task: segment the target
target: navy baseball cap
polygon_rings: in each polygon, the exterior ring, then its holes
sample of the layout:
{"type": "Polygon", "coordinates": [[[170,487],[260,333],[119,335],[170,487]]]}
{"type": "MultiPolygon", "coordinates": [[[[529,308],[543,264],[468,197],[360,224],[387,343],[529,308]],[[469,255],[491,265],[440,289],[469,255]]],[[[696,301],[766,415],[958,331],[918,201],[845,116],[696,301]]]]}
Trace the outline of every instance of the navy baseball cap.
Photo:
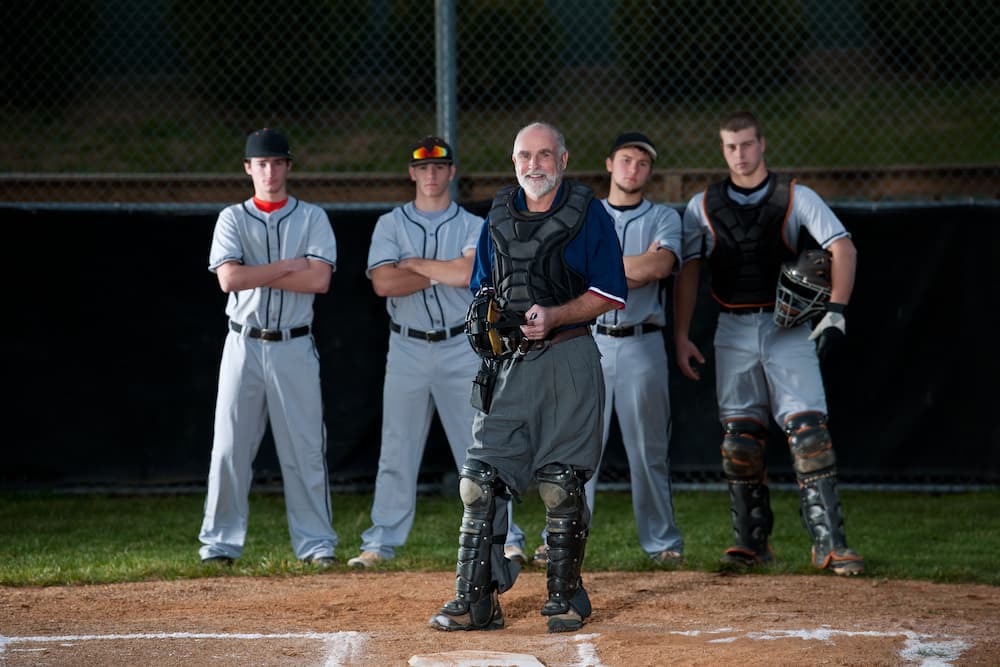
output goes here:
{"type": "Polygon", "coordinates": [[[447,164],[453,164],[454,160],[453,150],[449,144],[439,137],[433,136],[427,136],[414,145],[411,149],[409,165],[413,166],[424,164],[432,164],[436,163],[447,164]]]}
{"type": "Polygon", "coordinates": [[[247,137],[244,157],[248,159],[252,158],[273,157],[292,159],[288,141],[284,135],[274,129],[264,128],[250,133],[247,137]]]}
{"type": "Polygon", "coordinates": [[[618,150],[625,147],[636,147],[641,149],[648,153],[655,162],[657,156],[657,152],[653,143],[647,136],[639,132],[628,132],[619,135],[615,140],[608,156],[613,155],[618,150]]]}

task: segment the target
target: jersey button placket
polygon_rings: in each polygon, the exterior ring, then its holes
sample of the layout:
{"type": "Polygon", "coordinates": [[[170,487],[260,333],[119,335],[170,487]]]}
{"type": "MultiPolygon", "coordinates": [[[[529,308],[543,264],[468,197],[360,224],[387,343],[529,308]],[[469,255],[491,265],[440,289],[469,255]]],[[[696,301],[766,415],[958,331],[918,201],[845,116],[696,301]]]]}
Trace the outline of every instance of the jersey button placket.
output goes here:
{"type": "MultiPolygon", "coordinates": [[[[268,231],[268,238],[269,256],[275,260],[282,259],[278,229],[278,224],[273,218],[269,216],[267,225],[268,231]]],[[[268,301],[268,322],[267,327],[271,328],[273,322],[277,322],[279,317],[281,304],[279,298],[270,298],[268,301]]],[[[272,297],[275,296],[272,292],[272,297]]]]}

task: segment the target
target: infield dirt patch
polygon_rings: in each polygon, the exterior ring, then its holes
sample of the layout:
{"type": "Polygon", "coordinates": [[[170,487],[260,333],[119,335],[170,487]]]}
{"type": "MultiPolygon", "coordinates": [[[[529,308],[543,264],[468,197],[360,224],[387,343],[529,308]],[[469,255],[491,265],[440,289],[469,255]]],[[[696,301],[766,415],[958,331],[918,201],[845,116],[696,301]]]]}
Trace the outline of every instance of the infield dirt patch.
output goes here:
{"type": "Polygon", "coordinates": [[[288,578],[221,577],[168,582],[40,588],[0,588],[0,666],[53,665],[299,665],[336,666],[407,665],[412,656],[475,650],[529,654],[548,667],[756,664],[781,665],[1000,665],[1000,589],[983,585],[956,585],[827,576],[726,575],[702,572],[584,573],[595,612],[579,634],[548,634],[538,611],[545,597],[545,575],[534,571],[523,572],[512,590],[500,597],[508,627],[494,632],[438,632],[427,627],[430,616],[452,595],[453,574],[442,572],[354,572],[342,566],[328,573],[288,578]]]}

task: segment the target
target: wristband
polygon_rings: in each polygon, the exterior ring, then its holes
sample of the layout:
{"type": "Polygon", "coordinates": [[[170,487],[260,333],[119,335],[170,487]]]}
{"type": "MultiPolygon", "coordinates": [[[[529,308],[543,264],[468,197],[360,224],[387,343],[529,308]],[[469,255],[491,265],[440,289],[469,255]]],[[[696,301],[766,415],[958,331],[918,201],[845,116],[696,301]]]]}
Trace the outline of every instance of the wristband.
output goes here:
{"type": "Polygon", "coordinates": [[[845,312],[846,304],[837,303],[829,302],[826,307],[826,311],[829,312],[842,314],[845,312]]]}

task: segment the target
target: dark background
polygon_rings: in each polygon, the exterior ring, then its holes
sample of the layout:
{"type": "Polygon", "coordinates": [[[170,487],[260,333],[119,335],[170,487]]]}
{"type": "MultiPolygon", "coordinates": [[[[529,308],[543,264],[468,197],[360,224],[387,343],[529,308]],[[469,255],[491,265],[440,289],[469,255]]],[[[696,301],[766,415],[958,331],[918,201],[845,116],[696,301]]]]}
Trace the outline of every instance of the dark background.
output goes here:
{"type": "MultiPolygon", "coordinates": [[[[5,436],[0,464],[0,485],[7,487],[203,484],[208,468],[218,367],[226,328],[225,297],[206,265],[217,209],[101,208],[20,205],[2,209],[8,320],[0,324],[5,350],[5,436]]],[[[997,406],[998,207],[990,205],[871,206],[833,207],[853,235],[859,254],[856,288],[847,316],[848,343],[824,370],[834,440],[843,481],[889,483],[995,483],[1000,481],[1000,430],[992,412],[997,406]]],[[[329,294],[317,297],[315,331],[321,354],[331,477],[335,483],[371,486],[377,465],[383,377],[388,331],[384,302],[374,294],[364,272],[371,232],[381,209],[353,210],[327,205],[338,243],[338,265],[329,294]]],[[[701,383],[685,379],[674,366],[670,328],[665,335],[670,363],[674,436],[670,452],[675,480],[721,480],[711,344],[716,310],[704,287],[691,335],[709,359],[701,383]]],[[[435,422],[421,468],[421,480],[435,480],[455,471],[440,425],[435,422]]],[[[627,464],[614,423],[601,480],[627,480],[627,464]]],[[[767,454],[772,479],[792,479],[788,450],[782,438],[774,433],[767,454]]],[[[268,434],[254,468],[258,481],[278,478],[278,463],[268,434]]],[[[487,202],[473,202],[467,207],[484,215],[487,202]]]]}

